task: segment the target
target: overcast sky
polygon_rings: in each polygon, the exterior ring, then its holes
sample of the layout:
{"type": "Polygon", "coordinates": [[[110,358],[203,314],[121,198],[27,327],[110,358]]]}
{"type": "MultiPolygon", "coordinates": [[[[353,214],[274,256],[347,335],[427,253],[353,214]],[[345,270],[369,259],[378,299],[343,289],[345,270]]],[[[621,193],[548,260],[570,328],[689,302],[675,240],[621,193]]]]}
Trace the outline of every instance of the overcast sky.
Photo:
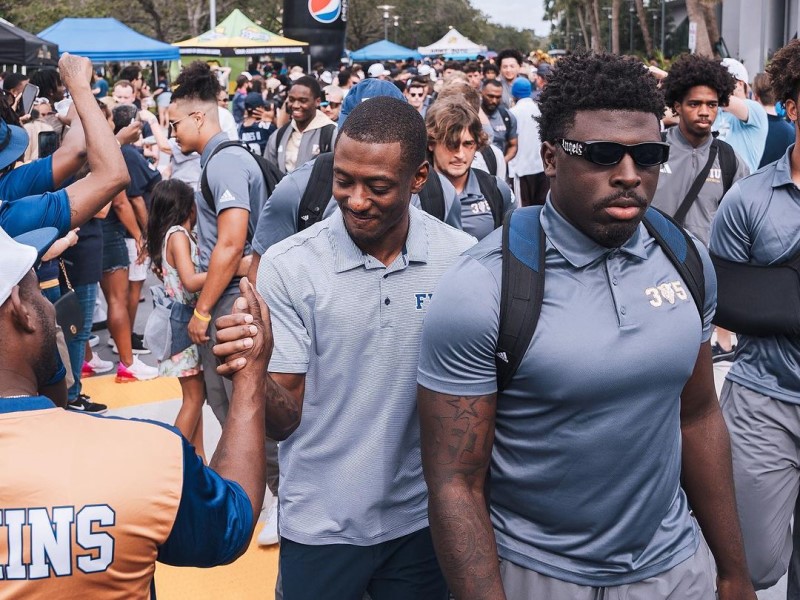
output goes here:
{"type": "Polygon", "coordinates": [[[501,25],[506,25],[518,28],[527,28],[534,29],[538,35],[547,35],[550,31],[550,21],[543,21],[543,0],[470,0],[471,4],[489,16],[491,20],[501,25]]]}

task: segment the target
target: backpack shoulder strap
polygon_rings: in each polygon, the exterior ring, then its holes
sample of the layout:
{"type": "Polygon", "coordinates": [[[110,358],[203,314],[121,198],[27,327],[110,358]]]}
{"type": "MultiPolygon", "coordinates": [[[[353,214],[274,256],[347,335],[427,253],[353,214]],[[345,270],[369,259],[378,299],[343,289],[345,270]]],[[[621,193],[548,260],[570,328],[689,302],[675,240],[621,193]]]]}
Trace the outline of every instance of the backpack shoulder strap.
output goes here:
{"type": "Polygon", "coordinates": [[[207,204],[213,213],[216,213],[215,201],[211,192],[208,182],[208,176],[207,174],[209,165],[212,159],[217,153],[226,148],[234,146],[240,147],[248,152],[250,152],[241,142],[232,140],[220,143],[212,152],[208,160],[202,170],[201,177],[201,194],[207,204]]]}
{"type": "Polygon", "coordinates": [[[498,164],[495,154],[490,145],[483,146],[479,151],[483,158],[491,175],[497,176],[498,164]]]}
{"type": "Polygon", "coordinates": [[[504,390],[509,384],[529,347],[538,322],[544,295],[545,273],[545,235],[540,222],[541,206],[531,206],[509,212],[504,219],[502,237],[502,269],[500,311],[498,337],[495,357],[498,391],[504,390]]]}
{"type": "Polygon", "coordinates": [[[472,169],[472,173],[476,176],[482,194],[489,204],[493,215],[495,229],[503,223],[504,213],[504,203],[502,194],[498,186],[496,176],[489,174],[477,169],[472,169]]]}
{"type": "Polygon", "coordinates": [[[320,135],[320,141],[319,145],[320,153],[326,153],[332,151],[332,142],[333,136],[337,126],[334,124],[330,124],[321,128],[320,135]]]}
{"type": "Polygon", "coordinates": [[[332,196],[333,172],[333,152],[326,152],[318,155],[311,170],[310,178],[301,198],[297,218],[297,231],[301,231],[321,220],[323,214],[332,196]]]}
{"type": "Polygon", "coordinates": [[[694,243],[688,233],[666,214],[650,206],[646,212],[643,222],[646,228],[656,241],[676,268],[691,294],[700,315],[703,319],[705,300],[705,279],[702,260],[694,243]]]}
{"type": "Polygon", "coordinates": [[[498,110],[500,111],[501,117],[504,122],[508,131],[510,127],[511,119],[510,113],[506,107],[502,104],[498,105],[498,110]]]}
{"type": "Polygon", "coordinates": [[[718,145],[718,153],[723,185],[723,195],[728,191],[733,184],[733,180],[737,170],[737,158],[734,149],[728,143],[716,138],[712,143],[718,145]]]}
{"type": "Polygon", "coordinates": [[[419,193],[420,204],[423,211],[435,217],[440,221],[444,221],[445,217],[445,204],[444,193],[441,181],[437,173],[431,169],[430,174],[423,188],[419,193]]]}

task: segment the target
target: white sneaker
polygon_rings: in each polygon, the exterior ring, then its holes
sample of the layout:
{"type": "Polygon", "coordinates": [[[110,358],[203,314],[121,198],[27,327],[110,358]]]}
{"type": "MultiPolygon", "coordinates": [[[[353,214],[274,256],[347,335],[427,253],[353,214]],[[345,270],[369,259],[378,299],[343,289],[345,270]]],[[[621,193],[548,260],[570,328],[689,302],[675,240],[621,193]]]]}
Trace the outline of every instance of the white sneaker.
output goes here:
{"type": "Polygon", "coordinates": [[[118,365],[116,379],[116,383],[123,383],[133,381],[142,381],[154,379],[158,376],[158,368],[151,367],[140,361],[138,357],[134,355],[132,364],[127,367],[121,362],[118,365]]]}
{"type": "Polygon", "coordinates": [[[92,359],[84,364],[87,364],[84,368],[85,371],[88,366],[88,368],[92,374],[98,374],[107,372],[111,371],[114,367],[114,363],[111,361],[105,361],[100,358],[98,354],[93,354],[92,359]]]}
{"type": "Polygon", "coordinates": [[[99,343],[99,338],[96,334],[91,334],[88,340],[90,347],[92,348],[96,347],[99,343]]]}
{"type": "Polygon", "coordinates": [[[269,546],[277,544],[279,541],[278,528],[278,498],[273,496],[266,518],[264,525],[257,539],[257,543],[261,546],[269,546]]]}

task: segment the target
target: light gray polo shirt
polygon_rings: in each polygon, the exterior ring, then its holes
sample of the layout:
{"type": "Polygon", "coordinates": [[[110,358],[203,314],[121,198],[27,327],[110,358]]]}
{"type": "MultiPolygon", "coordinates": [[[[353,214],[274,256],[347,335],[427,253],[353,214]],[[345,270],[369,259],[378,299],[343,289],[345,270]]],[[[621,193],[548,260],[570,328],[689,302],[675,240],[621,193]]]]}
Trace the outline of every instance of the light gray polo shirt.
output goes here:
{"type": "MultiPolygon", "coordinates": [[[[495,435],[491,464],[491,516],[501,557],[525,568],[583,586],[613,586],[636,582],[667,570],[693,555],[699,538],[680,482],[681,464],[680,393],[693,371],[700,344],[708,340],[716,301],[716,278],[706,248],[695,242],[703,260],[706,285],[706,302],[703,319],[673,264],[642,225],[619,250],[599,246],[565,220],[547,199],[541,219],[547,237],[544,302],[532,343],[508,388],[498,396],[495,435]]],[[[425,320],[418,376],[419,384],[437,392],[461,397],[496,393],[495,351],[498,332],[501,272],[501,228],[470,249],[440,281],[425,320]]]]}
{"type": "MultiPolygon", "coordinates": [[[[268,248],[298,232],[297,221],[301,200],[309,181],[314,163],[313,159],[284,177],[264,204],[259,220],[260,226],[256,228],[252,246],[258,254],[263,255],[268,248]]],[[[443,175],[437,173],[442,184],[445,206],[445,217],[444,222],[461,230],[461,211],[457,210],[458,200],[454,187],[443,175]]],[[[323,220],[338,211],[338,205],[332,196],[323,213],[323,220]]],[[[411,201],[413,206],[420,208],[419,197],[414,193],[411,201]]],[[[432,170],[430,176],[435,175],[432,170]]]]}
{"type": "MultiPolygon", "coordinates": [[[[703,144],[696,148],[691,145],[681,133],[677,125],[667,131],[666,140],[670,145],[670,157],[668,162],[661,165],[657,191],[652,202],[652,206],[661,210],[670,216],[674,216],[695,180],[708,161],[710,147],[713,139],[711,135],[703,144]]],[[[717,155],[703,186],[687,214],[684,223],[685,228],[708,246],[711,224],[724,193],[723,181],[719,158],[717,155]]],[[[749,170],[745,162],[737,155],[737,168],[733,182],[749,174],[749,170]]]]}
{"type": "Polygon", "coordinates": [[[345,229],[341,212],[269,248],[260,262],[257,288],[270,307],[275,345],[269,371],[306,374],[302,420],[296,431],[279,445],[280,475],[279,490],[281,535],[298,543],[314,545],[340,543],[365,546],[404,536],[427,526],[427,492],[422,473],[416,400],[416,374],[422,323],[437,280],[475,239],[411,206],[410,226],[405,249],[389,267],[359,250],[345,229]]]}
{"type": "MultiPolygon", "coordinates": [[[[781,159],[765,167],[734,185],[726,195],[712,225],[710,247],[712,253],[731,261],[767,266],[786,262],[800,252],[800,191],[791,178],[790,154],[795,145],[791,145],[781,159]]],[[[735,358],[726,379],[776,399],[794,404],[800,404],[800,341],[797,337],[777,336],[762,337],[739,335],[735,358]]]]}
{"type": "MultiPolygon", "coordinates": [[[[482,194],[478,180],[474,173],[474,169],[470,169],[467,182],[462,193],[458,195],[461,206],[461,221],[463,230],[480,240],[485,237],[495,229],[494,218],[491,210],[491,206],[482,194]]],[[[513,193],[507,184],[498,177],[494,177],[503,199],[503,214],[515,207],[515,199],[513,193]]]]}
{"type": "MultiPolygon", "coordinates": [[[[217,218],[220,213],[229,208],[239,208],[249,211],[250,232],[255,231],[260,212],[267,196],[263,174],[256,160],[245,147],[231,147],[222,150],[212,158],[208,172],[208,184],[215,201],[216,213],[212,211],[199,189],[195,193],[195,200],[197,208],[197,227],[200,267],[201,271],[207,271],[211,254],[217,242],[218,236],[217,218]]],[[[206,145],[200,159],[201,167],[205,167],[213,150],[221,143],[229,141],[226,133],[222,132],[213,137],[206,145]]],[[[234,277],[225,292],[238,292],[238,278],[234,277]]],[[[245,245],[245,254],[250,252],[250,242],[245,245]]]]}

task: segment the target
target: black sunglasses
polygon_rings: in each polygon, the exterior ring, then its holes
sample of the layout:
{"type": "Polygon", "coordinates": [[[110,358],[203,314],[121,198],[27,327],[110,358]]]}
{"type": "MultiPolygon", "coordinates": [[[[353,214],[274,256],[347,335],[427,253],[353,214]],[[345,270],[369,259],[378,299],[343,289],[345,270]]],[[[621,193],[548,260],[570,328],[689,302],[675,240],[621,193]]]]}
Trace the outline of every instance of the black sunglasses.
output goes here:
{"type": "Polygon", "coordinates": [[[669,144],[661,142],[647,142],[629,145],[607,141],[576,141],[561,138],[556,140],[565,152],[571,156],[581,157],[595,164],[603,166],[610,166],[618,164],[623,158],[625,154],[629,154],[637,165],[644,167],[653,167],[667,162],[669,158],[669,144]]]}

